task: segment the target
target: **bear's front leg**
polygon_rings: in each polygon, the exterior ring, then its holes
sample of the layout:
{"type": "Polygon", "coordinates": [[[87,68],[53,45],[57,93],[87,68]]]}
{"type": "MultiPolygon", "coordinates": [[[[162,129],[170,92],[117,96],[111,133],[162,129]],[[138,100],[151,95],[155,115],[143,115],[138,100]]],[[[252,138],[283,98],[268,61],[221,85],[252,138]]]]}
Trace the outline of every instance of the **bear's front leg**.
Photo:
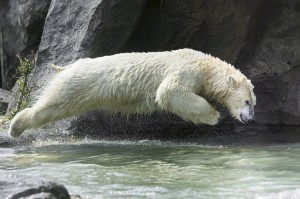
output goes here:
{"type": "Polygon", "coordinates": [[[165,82],[166,84],[162,83],[158,89],[156,95],[156,100],[160,107],[165,110],[174,113],[178,115],[184,119],[189,120],[196,124],[204,123],[205,124],[214,125],[218,123],[220,116],[219,112],[204,98],[195,94],[191,89],[182,85],[173,87],[169,84],[165,82]]]}

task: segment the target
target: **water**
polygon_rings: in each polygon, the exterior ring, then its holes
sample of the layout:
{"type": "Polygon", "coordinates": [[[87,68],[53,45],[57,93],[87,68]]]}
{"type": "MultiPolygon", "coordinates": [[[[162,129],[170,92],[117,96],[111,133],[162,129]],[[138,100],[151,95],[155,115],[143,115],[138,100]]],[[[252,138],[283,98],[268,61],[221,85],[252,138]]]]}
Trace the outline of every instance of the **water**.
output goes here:
{"type": "Polygon", "coordinates": [[[65,185],[72,195],[79,195],[84,198],[197,198],[277,198],[300,198],[300,143],[286,144],[273,144],[265,146],[207,146],[188,143],[179,143],[155,141],[140,141],[136,142],[124,141],[97,141],[85,140],[73,143],[38,143],[28,146],[17,148],[0,148],[0,172],[3,176],[11,174],[19,174],[23,176],[33,178],[37,177],[47,180],[52,180],[65,185]]]}

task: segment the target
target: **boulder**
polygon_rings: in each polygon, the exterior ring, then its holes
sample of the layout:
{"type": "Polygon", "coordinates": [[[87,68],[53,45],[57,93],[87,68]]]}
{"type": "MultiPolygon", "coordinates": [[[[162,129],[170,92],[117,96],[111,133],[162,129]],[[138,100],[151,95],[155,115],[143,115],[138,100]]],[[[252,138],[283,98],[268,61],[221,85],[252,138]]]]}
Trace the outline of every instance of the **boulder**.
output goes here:
{"type": "Polygon", "coordinates": [[[66,199],[70,199],[70,195],[65,187],[54,182],[50,182],[44,181],[37,179],[31,179],[27,177],[18,176],[13,174],[2,174],[0,182],[0,198],[15,199],[66,199]]]}

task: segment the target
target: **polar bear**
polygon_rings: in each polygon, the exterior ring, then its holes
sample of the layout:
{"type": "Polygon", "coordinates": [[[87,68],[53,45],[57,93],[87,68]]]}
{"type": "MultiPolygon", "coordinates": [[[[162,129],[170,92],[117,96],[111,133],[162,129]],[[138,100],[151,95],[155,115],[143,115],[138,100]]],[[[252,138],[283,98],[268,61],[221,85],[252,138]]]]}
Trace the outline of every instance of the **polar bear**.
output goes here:
{"type": "Polygon", "coordinates": [[[92,58],[81,59],[63,68],[55,67],[60,71],[46,87],[43,93],[33,107],[24,109],[13,118],[9,131],[9,136],[16,137],[21,135],[23,131],[29,128],[37,128],[47,123],[59,120],[67,117],[81,114],[93,110],[103,110],[118,113],[129,114],[150,113],[156,111],[165,111],[173,113],[196,124],[205,124],[214,125],[218,123],[220,114],[210,102],[216,102],[227,108],[233,117],[244,123],[250,123],[254,118],[254,107],[256,103],[256,99],[251,82],[238,70],[231,65],[212,56],[201,52],[189,49],[182,49],[172,51],[144,53],[125,53],[91,59],[92,58]]]}

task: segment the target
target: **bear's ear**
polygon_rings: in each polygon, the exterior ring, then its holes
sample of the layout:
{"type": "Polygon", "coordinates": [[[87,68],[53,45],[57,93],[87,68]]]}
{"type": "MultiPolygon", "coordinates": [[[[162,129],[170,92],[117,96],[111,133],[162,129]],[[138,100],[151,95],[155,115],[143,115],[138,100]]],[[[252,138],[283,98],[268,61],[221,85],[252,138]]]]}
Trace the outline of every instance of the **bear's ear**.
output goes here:
{"type": "Polygon", "coordinates": [[[247,80],[250,85],[252,88],[253,90],[254,88],[254,87],[252,83],[251,84],[251,80],[247,80]]]}
{"type": "Polygon", "coordinates": [[[230,86],[234,87],[238,87],[238,83],[236,79],[231,75],[228,75],[227,77],[227,81],[230,86]]]}

